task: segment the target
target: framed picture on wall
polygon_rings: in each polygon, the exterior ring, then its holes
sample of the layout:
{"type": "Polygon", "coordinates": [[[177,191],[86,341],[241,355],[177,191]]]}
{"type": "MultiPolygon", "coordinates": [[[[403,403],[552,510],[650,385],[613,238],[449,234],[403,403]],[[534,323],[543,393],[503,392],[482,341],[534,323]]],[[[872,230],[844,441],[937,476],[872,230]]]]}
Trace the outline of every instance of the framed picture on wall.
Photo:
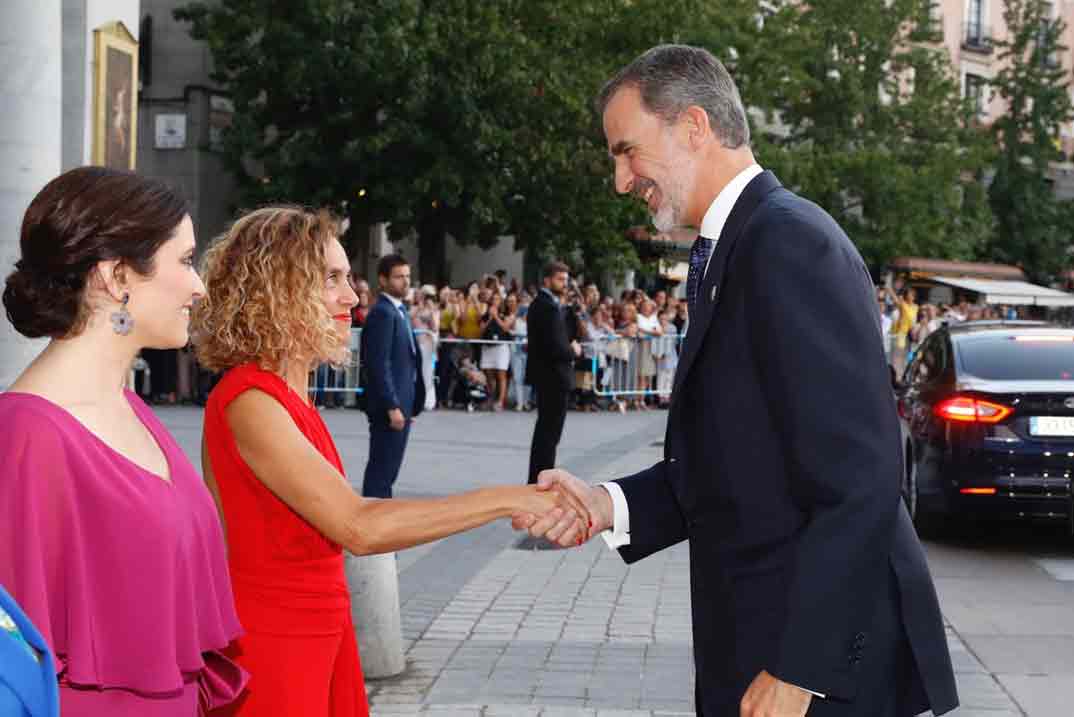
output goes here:
{"type": "Polygon", "coordinates": [[[136,162],[138,67],[138,44],[122,22],[113,22],[102,26],[94,31],[94,67],[93,146],[92,155],[93,163],[117,169],[134,170],[136,162]]]}

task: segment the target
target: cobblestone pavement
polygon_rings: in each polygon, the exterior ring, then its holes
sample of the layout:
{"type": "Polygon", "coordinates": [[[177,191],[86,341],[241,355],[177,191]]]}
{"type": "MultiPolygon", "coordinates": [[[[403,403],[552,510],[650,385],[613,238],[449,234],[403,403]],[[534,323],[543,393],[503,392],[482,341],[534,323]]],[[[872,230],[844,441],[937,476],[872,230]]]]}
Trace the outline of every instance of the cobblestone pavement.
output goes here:
{"type": "MultiPolygon", "coordinates": [[[[518,550],[519,536],[502,522],[397,554],[407,667],[400,676],[367,682],[374,715],[427,714],[443,717],[647,717],[694,714],[687,547],[680,545],[628,567],[599,541],[571,550],[518,550]]],[[[944,613],[963,706],[954,713],[957,717],[1070,717],[1074,712],[1074,545],[1060,534],[1023,529],[991,531],[965,540],[926,544],[944,613]]],[[[423,416],[415,426],[397,491],[399,495],[432,495],[524,480],[534,414],[438,412],[423,416]]],[[[570,414],[560,455],[563,466],[592,481],[627,475],[659,459],[665,414],[654,412],[624,415],[570,414]]],[[[364,417],[352,411],[338,410],[324,412],[352,480],[363,473],[368,437],[364,417]]],[[[198,457],[201,415],[195,409],[161,409],[159,413],[193,459],[198,457]]]]}

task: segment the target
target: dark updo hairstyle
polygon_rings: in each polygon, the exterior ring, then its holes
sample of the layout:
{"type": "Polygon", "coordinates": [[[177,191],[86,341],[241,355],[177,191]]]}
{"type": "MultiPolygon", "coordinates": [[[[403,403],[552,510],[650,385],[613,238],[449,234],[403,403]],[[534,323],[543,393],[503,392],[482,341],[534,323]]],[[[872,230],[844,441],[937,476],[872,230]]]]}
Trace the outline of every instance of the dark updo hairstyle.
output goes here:
{"type": "Polygon", "coordinates": [[[83,297],[91,270],[101,261],[116,261],[142,276],[151,276],[154,270],[153,257],[188,213],[184,200],[164,184],[129,172],[89,166],[73,169],[52,180],[35,197],[24,215],[20,237],[20,258],[7,278],[2,300],[9,320],[19,333],[30,338],[46,337],[59,338],[74,336],[83,331],[89,315],[83,297]]]}

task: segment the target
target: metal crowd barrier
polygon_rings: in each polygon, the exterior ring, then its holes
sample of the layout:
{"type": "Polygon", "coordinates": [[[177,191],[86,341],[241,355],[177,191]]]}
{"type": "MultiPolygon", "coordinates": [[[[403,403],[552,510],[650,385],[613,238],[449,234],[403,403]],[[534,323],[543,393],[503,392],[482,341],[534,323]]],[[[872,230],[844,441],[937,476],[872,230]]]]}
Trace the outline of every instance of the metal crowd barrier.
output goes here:
{"type": "Polygon", "coordinates": [[[653,337],[629,337],[611,335],[583,345],[583,354],[590,359],[590,372],[592,376],[592,390],[597,396],[616,398],[623,396],[642,398],[646,396],[668,397],[671,393],[683,337],[678,335],[669,335],[653,337]]]}
{"type": "MultiPolygon", "coordinates": [[[[327,365],[323,365],[312,371],[310,377],[309,390],[311,397],[338,395],[342,396],[343,405],[350,407],[355,405],[355,397],[365,391],[359,383],[359,372],[361,328],[352,328],[350,339],[350,358],[344,367],[337,369],[327,365]]],[[[463,350],[451,353],[452,360],[461,360],[463,353],[468,347],[488,345],[510,345],[513,349],[512,353],[526,343],[524,338],[503,341],[476,339],[442,338],[425,329],[419,329],[414,331],[416,341],[423,343],[423,360],[431,360],[433,373],[436,377],[441,354],[438,349],[442,346],[457,347],[463,350]],[[433,336],[434,341],[423,340],[422,336],[433,336]],[[432,351],[427,350],[431,346],[432,351]]]]}
{"type": "MultiPolygon", "coordinates": [[[[670,396],[683,336],[633,337],[611,335],[581,344],[586,368],[578,372],[577,389],[605,398],[660,396],[670,396]]],[[[507,345],[511,347],[511,368],[517,372],[524,364],[524,338],[509,340],[468,339],[435,337],[434,342],[422,341],[421,337],[433,333],[426,330],[415,330],[415,339],[423,342],[423,355],[431,362],[436,384],[446,377],[453,382],[464,358],[470,357],[473,368],[480,368],[473,349],[482,346],[507,345]],[[442,360],[450,361],[452,370],[445,374],[438,369],[442,360]],[[521,361],[516,361],[516,354],[521,354],[521,361]],[[424,350],[431,345],[432,351],[424,350]]],[[[347,406],[354,406],[358,395],[365,389],[358,384],[361,328],[351,329],[350,359],[347,365],[339,369],[324,365],[310,373],[310,397],[333,397],[347,406]]],[[[512,399],[519,395],[528,395],[524,388],[520,394],[513,385],[509,389],[512,399]]],[[[454,387],[446,387],[445,391],[450,397],[454,387]]],[[[512,376],[512,384],[520,377],[512,376]]]]}

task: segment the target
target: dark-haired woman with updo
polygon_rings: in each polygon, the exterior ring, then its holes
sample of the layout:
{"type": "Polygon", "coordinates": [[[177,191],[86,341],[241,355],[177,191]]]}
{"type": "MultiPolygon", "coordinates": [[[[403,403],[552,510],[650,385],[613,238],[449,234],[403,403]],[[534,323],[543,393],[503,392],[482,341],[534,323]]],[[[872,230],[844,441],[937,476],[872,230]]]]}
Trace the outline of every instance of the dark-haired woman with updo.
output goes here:
{"type": "Polygon", "coordinates": [[[6,282],[2,300],[11,323],[24,337],[49,337],[49,344],[0,399],[0,582],[15,598],[52,648],[63,716],[191,717],[234,700],[245,684],[246,674],[219,652],[240,634],[227,569],[223,535],[210,493],[171,435],[142,401],[122,387],[131,363],[142,348],[175,349],[187,344],[190,308],[205,290],[194,268],[195,235],[184,202],[165,186],[129,173],[93,167],[71,170],[49,183],[31,202],[21,226],[20,257],[6,282]]]}

